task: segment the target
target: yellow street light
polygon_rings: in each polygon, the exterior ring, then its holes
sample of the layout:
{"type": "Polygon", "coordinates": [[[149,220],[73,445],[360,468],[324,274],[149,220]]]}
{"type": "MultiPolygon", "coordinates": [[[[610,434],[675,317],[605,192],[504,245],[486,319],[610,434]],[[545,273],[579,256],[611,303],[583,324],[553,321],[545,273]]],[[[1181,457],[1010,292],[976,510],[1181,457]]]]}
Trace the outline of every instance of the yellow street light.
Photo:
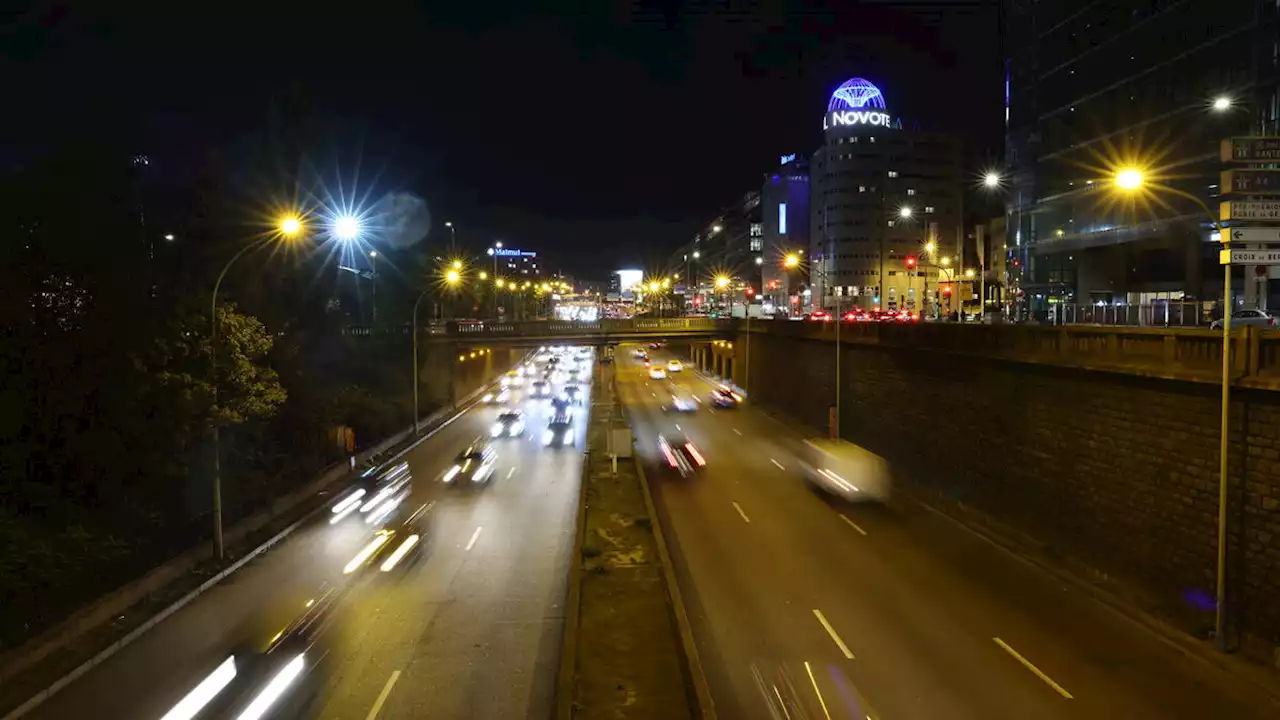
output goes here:
{"type": "Polygon", "coordinates": [[[935,252],[937,248],[936,243],[932,241],[929,241],[925,244],[924,249],[926,253],[931,254],[935,252]]]}
{"type": "Polygon", "coordinates": [[[450,269],[445,276],[446,283],[450,285],[455,285],[461,280],[461,276],[457,269],[450,269]]]}
{"type": "Polygon", "coordinates": [[[488,278],[488,273],[484,271],[481,271],[478,276],[480,280],[487,280],[488,278]]]}
{"type": "Polygon", "coordinates": [[[291,237],[296,235],[302,231],[302,222],[297,216],[287,216],[282,218],[279,224],[279,230],[282,235],[291,237]]]}
{"type": "Polygon", "coordinates": [[[657,281],[652,281],[648,284],[648,288],[651,292],[655,293],[659,290],[660,286],[657,281]]]}
{"type": "Polygon", "coordinates": [[[1142,170],[1132,167],[1119,170],[1115,176],[1115,185],[1122,190],[1129,192],[1135,191],[1142,187],[1145,182],[1145,175],[1142,170]]]}
{"type": "Polygon", "coordinates": [[[722,275],[715,278],[715,287],[718,289],[722,289],[727,288],[730,283],[730,279],[726,276],[722,275]]]}
{"type": "Polygon", "coordinates": [[[496,280],[496,284],[498,288],[504,288],[505,286],[505,281],[500,278],[496,280]]]}
{"type": "Polygon", "coordinates": [[[951,258],[948,256],[942,257],[939,261],[941,265],[945,266],[949,266],[951,262],[951,258]]]}
{"type": "Polygon", "coordinates": [[[679,280],[680,276],[680,274],[679,273],[675,273],[673,276],[673,277],[675,280],[679,280]]]}
{"type": "Polygon", "coordinates": [[[967,278],[972,278],[975,276],[975,272],[973,268],[970,268],[966,269],[965,274],[967,278]]]}
{"type": "Polygon", "coordinates": [[[452,270],[461,270],[463,266],[462,260],[454,260],[452,263],[452,270]]]}
{"type": "Polygon", "coordinates": [[[666,279],[665,278],[662,282],[662,288],[669,288],[670,286],[670,280],[666,279]]]}
{"type": "Polygon", "coordinates": [[[798,267],[799,263],[799,256],[795,254],[788,254],[784,259],[784,267],[791,269],[798,267]]]}

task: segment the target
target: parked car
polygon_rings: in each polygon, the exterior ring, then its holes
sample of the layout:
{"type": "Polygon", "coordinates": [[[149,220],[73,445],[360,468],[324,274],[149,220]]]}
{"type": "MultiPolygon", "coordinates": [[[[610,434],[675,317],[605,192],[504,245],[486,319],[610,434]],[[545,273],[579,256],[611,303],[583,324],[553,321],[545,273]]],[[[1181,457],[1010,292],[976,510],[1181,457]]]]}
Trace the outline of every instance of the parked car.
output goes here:
{"type": "MultiPolygon", "coordinates": [[[[1274,329],[1276,325],[1275,317],[1262,310],[1253,309],[1235,311],[1231,316],[1231,324],[1233,328],[1249,325],[1258,327],[1262,329],[1274,329]]],[[[1210,325],[1211,329],[1218,330],[1223,329],[1223,319],[1217,319],[1210,325]]]]}

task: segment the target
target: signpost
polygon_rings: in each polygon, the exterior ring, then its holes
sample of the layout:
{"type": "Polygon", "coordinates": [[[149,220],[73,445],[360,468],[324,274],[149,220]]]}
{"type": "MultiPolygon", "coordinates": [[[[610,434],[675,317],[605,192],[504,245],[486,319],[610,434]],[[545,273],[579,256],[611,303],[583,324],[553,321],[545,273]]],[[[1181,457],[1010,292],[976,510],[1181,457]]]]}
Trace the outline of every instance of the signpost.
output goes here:
{"type": "Polygon", "coordinates": [[[1224,163],[1259,163],[1280,162],[1280,137],[1237,137],[1222,140],[1220,147],[1220,160],[1224,163]]]}
{"type": "Polygon", "coordinates": [[[1280,243],[1280,226],[1260,227],[1243,227],[1234,226],[1224,229],[1225,233],[1229,234],[1231,242],[1242,243],[1280,243]]]}
{"type": "Polygon", "coordinates": [[[1280,221],[1280,201],[1255,202],[1243,201],[1230,201],[1221,203],[1220,208],[1220,221],[1226,222],[1231,221],[1280,221]]]}
{"type": "Polygon", "coordinates": [[[1219,251],[1220,264],[1227,265],[1280,265],[1280,250],[1246,250],[1234,249],[1228,250],[1224,249],[1219,251]]]}
{"type": "Polygon", "coordinates": [[[1239,168],[1222,171],[1220,181],[1220,186],[1222,194],[1267,195],[1280,195],[1280,169],[1268,169],[1239,168]]]}

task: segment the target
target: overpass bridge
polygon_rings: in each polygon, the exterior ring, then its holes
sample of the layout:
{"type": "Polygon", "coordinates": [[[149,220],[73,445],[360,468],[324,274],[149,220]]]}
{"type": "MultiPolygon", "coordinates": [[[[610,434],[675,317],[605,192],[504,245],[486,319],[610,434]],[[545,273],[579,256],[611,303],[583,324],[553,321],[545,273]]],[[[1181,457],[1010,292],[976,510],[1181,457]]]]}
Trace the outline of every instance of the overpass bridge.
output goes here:
{"type": "MultiPolygon", "coordinates": [[[[603,344],[633,341],[644,341],[673,338],[695,340],[722,337],[736,332],[738,320],[734,319],[696,318],[635,318],[586,321],[541,320],[512,322],[498,321],[452,321],[418,326],[421,341],[515,347],[560,342],[603,344]]],[[[408,325],[391,326],[350,326],[344,329],[344,334],[351,337],[410,336],[414,330],[408,325]]]]}

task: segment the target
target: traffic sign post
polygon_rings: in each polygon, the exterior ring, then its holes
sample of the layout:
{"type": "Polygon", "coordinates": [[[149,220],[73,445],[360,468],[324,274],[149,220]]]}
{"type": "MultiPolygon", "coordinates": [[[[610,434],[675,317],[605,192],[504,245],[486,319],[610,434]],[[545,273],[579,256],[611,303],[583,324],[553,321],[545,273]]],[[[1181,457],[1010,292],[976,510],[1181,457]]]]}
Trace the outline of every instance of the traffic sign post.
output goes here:
{"type": "Polygon", "coordinates": [[[1223,194],[1261,195],[1280,195],[1280,169],[1255,169],[1251,168],[1243,169],[1222,170],[1220,180],[1220,189],[1223,194]]]}
{"type": "Polygon", "coordinates": [[[1224,163],[1261,163],[1280,162],[1280,137],[1236,137],[1222,140],[1220,147],[1220,160],[1224,163]]]}
{"type": "Polygon", "coordinates": [[[1226,222],[1233,221],[1280,221],[1280,201],[1263,201],[1259,202],[1241,201],[1228,201],[1220,204],[1220,221],[1226,222]]]}
{"type": "Polygon", "coordinates": [[[1280,250],[1255,250],[1225,249],[1219,251],[1220,264],[1227,265],[1280,265],[1280,250]]]}
{"type": "Polygon", "coordinates": [[[1222,235],[1229,236],[1230,242],[1241,243],[1280,243],[1280,226],[1246,227],[1233,226],[1223,230],[1222,235]]]}

